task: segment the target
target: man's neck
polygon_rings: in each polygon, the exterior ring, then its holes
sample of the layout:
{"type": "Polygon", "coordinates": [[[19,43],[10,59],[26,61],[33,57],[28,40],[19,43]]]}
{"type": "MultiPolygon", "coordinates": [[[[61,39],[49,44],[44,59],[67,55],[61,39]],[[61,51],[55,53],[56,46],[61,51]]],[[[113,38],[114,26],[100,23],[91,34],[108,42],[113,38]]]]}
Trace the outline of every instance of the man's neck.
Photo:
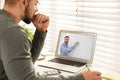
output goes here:
{"type": "Polygon", "coordinates": [[[2,9],[9,14],[9,15],[13,20],[14,21],[17,23],[19,23],[20,19],[18,11],[18,9],[7,7],[9,6],[6,6],[2,9]]]}
{"type": "Polygon", "coordinates": [[[68,45],[68,43],[66,42],[64,43],[68,45]]]}

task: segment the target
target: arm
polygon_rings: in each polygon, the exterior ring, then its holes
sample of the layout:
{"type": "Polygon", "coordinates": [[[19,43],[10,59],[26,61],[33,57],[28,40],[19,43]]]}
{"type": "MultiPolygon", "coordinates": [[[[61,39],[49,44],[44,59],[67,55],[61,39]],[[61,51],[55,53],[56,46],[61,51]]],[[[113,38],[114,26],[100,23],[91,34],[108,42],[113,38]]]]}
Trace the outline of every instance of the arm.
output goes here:
{"type": "Polygon", "coordinates": [[[75,47],[79,45],[79,42],[75,42],[75,44],[73,46],[69,47],[67,51],[69,52],[73,50],[74,48],[75,50],[75,47]]]}
{"type": "Polygon", "coordinates": [[[75,47],[74,45],[70,47],[66,50],[69,52],[71,52],[74,48],[75,50],[76,45],[75,47]]]}
{"type": "Polygon", "coordinates": [[[39,55],[42,48],[44,44],[44,42],[46,35],[47,32],[43,32],[36,30],[33,41],[32,42],[32,46],[31,51],[32,55],[31,55],[33,60],[33,64],[35,62],[39,55]]]}
{"type": "Polygon", "coordinates": [[[24,35],[23,32],[23,31],[13,28],[15,29],[10,29],[9,32],[5,32],[3,36],[2,35],[1,43],[2,47],[1,48],[1,54],[2,60],[6,74],[9,79],[10,80],[83,80],[83,76],[79,74],[73,76],[65,77],[61,75],[62,76],[54,77],[40,76],[36,76],[35,71],[33,65],[32,59],[30,51],[30,45],[31,45],[30,41],[25,33],[24,35]]]}
{"type": "Polygon", "coordinates": [[[49,17],[46,16],[42,14],[37,14],[33,16],[32,21],[34,25],[36,28],[36,30],[33,41],[32,42],[32,49],[31,50],[33,62],[34,63],[38,57],[43,46],[45,37],[46,37],[47,30],[49,23],[49,17]]]}
{"type": "Polygon", "coordinates": [[[66,43],[63,43],[60,48],[60,52],[62,55],[66,55],[67,56],[69,52],[73,50],[75,47],[76,46],[66,47],[68,46],[64,44],[66,43]]]}

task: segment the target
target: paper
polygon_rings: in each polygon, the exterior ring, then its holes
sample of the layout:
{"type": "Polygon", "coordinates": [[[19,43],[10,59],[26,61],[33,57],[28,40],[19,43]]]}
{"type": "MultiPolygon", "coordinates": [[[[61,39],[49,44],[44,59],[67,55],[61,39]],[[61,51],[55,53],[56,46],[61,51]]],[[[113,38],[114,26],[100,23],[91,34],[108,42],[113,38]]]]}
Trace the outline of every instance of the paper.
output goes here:
{"type": "Polygon", "coordinates": [[[118,75],[106,73],[103,73],[102,76],[103,76],[103,80],[120,80],[120,74],[118,75]]]}

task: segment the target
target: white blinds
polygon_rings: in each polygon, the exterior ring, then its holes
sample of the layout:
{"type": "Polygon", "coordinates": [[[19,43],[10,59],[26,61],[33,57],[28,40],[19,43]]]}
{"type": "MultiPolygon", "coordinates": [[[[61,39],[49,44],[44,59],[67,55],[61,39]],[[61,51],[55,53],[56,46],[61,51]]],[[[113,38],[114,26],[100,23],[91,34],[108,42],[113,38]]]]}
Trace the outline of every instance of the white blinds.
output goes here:
{"type": "Polygon", "coordinates": [[[40,6],[39,8],[41,13],[43,13],[47,14],[50,18],[51,21],[50,24],[47,37],[46,40],[44,49],[53,52],[55,52],[58,34],[59,30],[62,29],[78,30],[82,31],[93,32],[97,33],[97,40],[94,59],[94,64],[98,66],[102,66],[109,70],[113,71],[118,72],[120,73],[120,51],[120,1],[118,0],[40,0],[41,5],[40,6]]]}
{"type": "Polygon", "coordinates": [[[60,29],[70,29],[74,30],[72,29],[77,30],[81,28],[78,26],[77,25],[78,22],[80,25],[81,21],[79,23],[78,18],[79,18],[78,15],[78,10],[76,13],[76,11],[78,7],[78,3],[76,3],[76,0],[52,0],[51,1],[47,0],[41,0],[40,3],[40,12],[43,13],[47,14],[50,18],[50,26],[48,32],[48,34],[46,40],[46,44],[45,46],[47,50],[48,48],[48,51],[55,52],[55,49],[57,41],[58,33],[60,29]]]}
{"type": "Polygon", "coordinates": [[[2,9],[4,4],[4,0],[0,0],[0,9],[2,9]]]}
{"type": "MultiPolygon", "coordinates": [[[[97,39],[95,53],[94,60],[93,64],[98,66],[102,66],[106,69],[120,73],[120,32],[120,0],[40,0],[40,4],[39,9],[41,14],[42,13],[47,14],[50,18],[50,25],[48,30],[48,34],[45,43],[44,48],[43,50],[51,52],[55,52],[56,48],[57,42],[58,33],[60,29],[78,30],[81,31],[93,32],[97,33],[97,39]]],[[[0,0],[0,8],[2,8],[4,3],[4,0],[0,0]]]]}
{"type": "Polygon", "coordinates": [[[119,63],[120,59],[120,30],[119,32],[120,28],[120,13],[119,15],[120,7],[120,2],[118,1],[113,0],[96,1],[95,0],[92,2],[87,2],[87,1],[83,3],[84,5],[84,9],[83,14],[81,10],[80,13],[81,11],[80,15],[82,15],[83,21],[83,30],[85,31],[96,32],[98,34],[96,50],[95,53],[94,64],[99,65],[101,65],[107,68],[108,69],[113,70],[117,72],[120,72],[119,66],[120,68],[120,61],[119,63]]]}

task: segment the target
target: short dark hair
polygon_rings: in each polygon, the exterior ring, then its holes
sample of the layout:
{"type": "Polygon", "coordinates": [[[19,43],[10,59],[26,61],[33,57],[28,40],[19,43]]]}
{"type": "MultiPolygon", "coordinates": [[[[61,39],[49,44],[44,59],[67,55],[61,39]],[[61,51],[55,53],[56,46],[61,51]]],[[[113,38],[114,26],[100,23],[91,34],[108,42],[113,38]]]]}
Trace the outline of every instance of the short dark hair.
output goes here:
{"type": "Polygon", "coordinates": [[[69,36],[65,36],[64,38],[69,38],[69,36]]]}
{"type": "Polygon", "coordinates": [[[5,4],[13,5],[17,3],[19,0],[5,0],[5,4]]]}
{"type": "MultiPolygon", "coordinates": [[[[15,4],[20,0],[5,0],[5,4],[14,5],[15,4]]],[[[29,2],[30,0],[27,1],[29,2]]]]}

